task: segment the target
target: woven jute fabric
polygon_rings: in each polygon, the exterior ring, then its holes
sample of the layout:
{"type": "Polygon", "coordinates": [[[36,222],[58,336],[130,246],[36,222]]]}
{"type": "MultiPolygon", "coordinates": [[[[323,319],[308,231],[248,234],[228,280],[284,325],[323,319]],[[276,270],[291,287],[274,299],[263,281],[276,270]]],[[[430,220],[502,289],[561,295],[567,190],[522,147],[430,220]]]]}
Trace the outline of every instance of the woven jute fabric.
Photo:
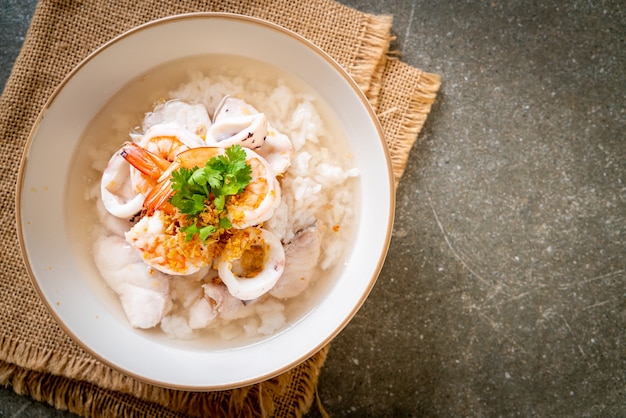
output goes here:
{"type": "Polygon", "coordinates": [[[410,151],[429,112],[439,87],[439,77],[409,66],[389,55],[392,17],[366,14],[328,0],[310,0],[303,2],[288,0],[248,1],[236,0],[214,1],[101,0],[45,1],[39,3],[22,48],[0,100],[0,134],[4,151],[0,154],[1,214],[0,231],[3,247],[0,269],[0,383],[12,386],[15,391],[83,416],[128,417],[151,416],[301,416],[309,410],[315,397],[318,378],[329,350],[329,345],[291,370],[266,381],[243,388],[212,392],[194,392],[170,390],[143,383],[108,367],[84,351],[59,328],[39,299],[29,278],[22,259],[15,224],[15,187],[18,175],[20,158],[35,120],[52,92],[74,67],[98,47],[129,29],[157,18],[188,12],[228,12],[254,16],[279,24],[308,38],[336,59],[352,76],[367,96],[379,116],[390,151],[396,182],[400,180],[410,151]]]}

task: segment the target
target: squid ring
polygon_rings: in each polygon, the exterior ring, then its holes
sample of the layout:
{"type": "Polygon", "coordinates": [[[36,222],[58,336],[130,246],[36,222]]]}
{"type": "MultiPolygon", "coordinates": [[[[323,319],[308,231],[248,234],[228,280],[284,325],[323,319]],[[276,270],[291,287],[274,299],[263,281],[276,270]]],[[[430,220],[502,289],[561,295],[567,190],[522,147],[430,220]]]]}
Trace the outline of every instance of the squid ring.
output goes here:
{"type": "Polygon", "coordinates": [[[271,290],[283,273],[285,264],[285,253],[279,238],[269,231],[259,228],[249,228],[241,230],[247,234],[245,248],[254,249],[254,257],[262,269],[251,274],[243,265],[247,256],[245,251],[231,257],[223,254],[233,254],[229,251],[224,251],[218,262],[218,270],[219,276],[226,286],[231,295],[241,300],[253,300],[271,290]]]}

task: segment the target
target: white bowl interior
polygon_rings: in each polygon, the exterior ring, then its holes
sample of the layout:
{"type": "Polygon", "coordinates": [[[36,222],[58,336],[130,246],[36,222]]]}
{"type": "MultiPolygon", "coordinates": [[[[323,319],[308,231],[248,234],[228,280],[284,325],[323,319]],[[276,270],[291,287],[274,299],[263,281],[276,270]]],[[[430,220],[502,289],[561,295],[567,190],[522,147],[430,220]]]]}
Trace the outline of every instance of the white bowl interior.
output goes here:
{"type": "Polygon", "coordinates": [[[52,96],[32,133],[22,163],[18,189],[18,229],[29,272],[42,299],[64,330],[86,350],[107,364],[127,374],[156,385],[189,390],[223,389],[241,386],[269,378],[299,363],[330,341],[346,324],[362,304],[372,288],[382,266],[389,242],[394,210],[393,185],[389,158],[382,132],[373,112],[354,82],[327,56],[297,35],[276,26],[250,18],[225,14],[195,14],[169,18],[140,27],[112,41],[83,62],[52,96]],[[315,89],[337,116],[350,142],[356,165],[360,170],[360,193],[362,199],[354,243],[346,258],[344,273],[315,308],[294,325],[272,337],[250,345],[228,350],[201,349],[183,344],[159,344],[149,333],[132,329],[121,315],[112,313],[83,278],[82,262],[71,250],[66,215],[67,178],[74,154],[83,132],[93,117],[110,98],[130,80],[168,61],[201,54],[233,54],[270,63],[294,75],[315,89]],[[189,39],[206,39],[206,42],[183,42],[189,39]]]}

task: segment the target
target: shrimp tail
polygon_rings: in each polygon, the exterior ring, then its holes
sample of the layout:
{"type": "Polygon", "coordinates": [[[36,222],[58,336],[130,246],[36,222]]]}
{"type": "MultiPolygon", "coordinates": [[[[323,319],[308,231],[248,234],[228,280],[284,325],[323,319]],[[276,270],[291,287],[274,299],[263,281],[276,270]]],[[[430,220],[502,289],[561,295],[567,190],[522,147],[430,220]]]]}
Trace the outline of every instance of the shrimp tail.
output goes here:
{"type": "Polygon", "coordinates": [[[171,173],[180,166],[174,161],[161,175],[158,179],[156,186],[152,188],[145,198],[143,208],[144,212],[149,216],[159,209],[163,209],[167,213],[173,212],[171,206],[168,201],[173,193],[173,190],[171,186],[171,173]]]}
{"type": "Polygon", "coordinates": [[[154,180],[158,180],[165,170],[166,171],[170,164],[168,160],[154,153],[147,150],[135,143],[126,141],[121,149],[120,155],[143,174],[154,180]]]}
{"type": "Polygon", "coordinates": [[[145,199],[143,208],[147,216],[151,216],[157,209],[161,208],[165,205],[172,194],[171,184],[169,179],[165,179],[157,184],[148,194],[145,199]]]}

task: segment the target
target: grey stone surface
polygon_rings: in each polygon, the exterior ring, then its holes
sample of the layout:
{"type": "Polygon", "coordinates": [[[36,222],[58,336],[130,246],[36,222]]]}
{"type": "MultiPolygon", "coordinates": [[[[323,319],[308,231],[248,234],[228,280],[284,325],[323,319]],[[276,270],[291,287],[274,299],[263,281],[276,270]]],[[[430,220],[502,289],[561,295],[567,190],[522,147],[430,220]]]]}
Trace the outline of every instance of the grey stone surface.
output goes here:
{"type": "MultiPolygon", "coordinates": [[[[335,339],[320,379],[319,395],[326,411],[337,416],[626,416],[626,5],[621,1],[394,1],[340,0],[363,11],[394,15],[395,46],[407,63],[441,75],[443,82],[439,97],[413,151],[397,193],[397,212],[390,252],[374,290],[352,322],[335,339]]],[[[2,83],[6,79],[28,23],[34,2],[2,1],[0,49],[2,83]]],[[[0,416],[30,416],[47,407],[4,388],[0,393],[0,416]]],[[[67,416],[50,408],[50,416],[67,416]]],[[[310,417],[322,415],[314,408],[310,417]]]]}

